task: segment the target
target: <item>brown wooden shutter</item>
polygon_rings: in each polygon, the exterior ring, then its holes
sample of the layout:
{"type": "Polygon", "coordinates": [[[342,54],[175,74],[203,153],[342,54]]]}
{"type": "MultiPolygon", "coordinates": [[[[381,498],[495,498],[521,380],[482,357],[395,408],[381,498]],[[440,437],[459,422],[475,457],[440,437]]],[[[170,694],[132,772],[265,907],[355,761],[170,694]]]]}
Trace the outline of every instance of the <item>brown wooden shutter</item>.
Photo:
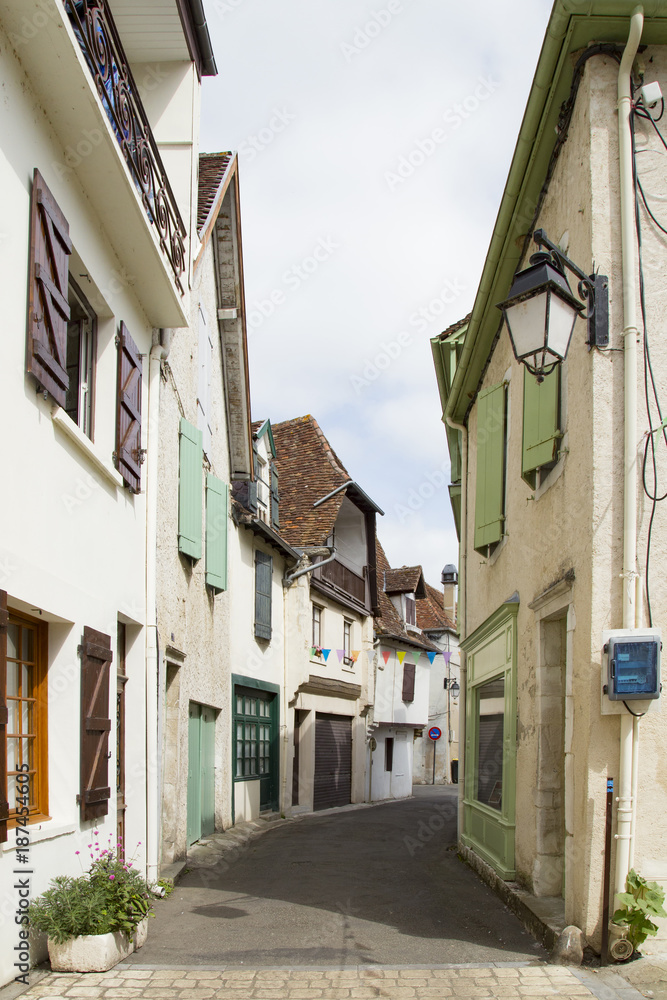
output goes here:
{"type": "Polygon", "coordinates": [[[109,705],[109,670],[113,655],[111,649],[111,637],[86,626],[83,633],[83,640],[79,650],[81,658],[81,790],[77,800],[81,807],[81,820],[93,819],[107,814],[110,795],[108,768],[108,747],[111,724],[109,705]]]}
{"type": "Polygon", "coordinates": [[[404,663],[403,670],[402,701],[406,702],[410,702],[414,701],[415,673],[415,664],[404,663]]]}
{"type": "Polygon", "coordinates": [[[141,447],[141,404],[142,382],[142,358],[124,323],[121,322],[119,335],[117,339],[118,353],[117,378],[117,423],[116,446],[116,466],[124,481],[131,491],[136,493],[140,492],[141,468],[143,457],[141,447]]]}
{"type": "Polygon", "coordinates": [[[64,408],[69,380],[66,369],[67,326],[70,316],[68,300],[68,258],[72,250],[68,223],[40,173],[35,169],[32,190],[26,368],[42,388],[48,391],[58,404],[64,408]]]}
{"type": "Polygon", "coordinates": [[[7,842],[8,803],[7,798],[7,766],[6,737],[8,721],[8,711],[6,697],[6,665],[8,620],[7,595],[6,591],[0,591],[0,843],[7,842]]]}

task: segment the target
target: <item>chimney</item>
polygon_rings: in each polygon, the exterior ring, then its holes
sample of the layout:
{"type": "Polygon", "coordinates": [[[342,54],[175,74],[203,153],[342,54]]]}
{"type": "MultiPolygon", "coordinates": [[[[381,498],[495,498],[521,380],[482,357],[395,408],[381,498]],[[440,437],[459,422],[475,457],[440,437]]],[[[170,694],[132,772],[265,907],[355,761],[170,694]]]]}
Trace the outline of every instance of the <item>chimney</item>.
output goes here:
{"type": "Polygon", "coordinates": [[[456,567],[452,564],[447,564],[444,568],[441,574],[441,582],[443,586],[444,596],[444,600],[443,605],[445,614],[449,617],[454,624],[456,623],[456,592],[458,581],[458,573],[456,567]]]}

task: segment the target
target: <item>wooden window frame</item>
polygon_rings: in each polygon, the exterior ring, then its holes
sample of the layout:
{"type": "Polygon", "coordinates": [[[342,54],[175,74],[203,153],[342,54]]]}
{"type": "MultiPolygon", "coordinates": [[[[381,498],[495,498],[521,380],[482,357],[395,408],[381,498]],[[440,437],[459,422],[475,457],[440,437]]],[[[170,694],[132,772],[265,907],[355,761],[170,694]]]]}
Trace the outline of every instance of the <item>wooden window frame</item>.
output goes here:
{"type": "MultiPolygon", "coordinates": [[[[69,414],[70,418],[90,440],[94,442],[95,389],[97,362],[97,316],[89,302],[74,279],[70,274],[68,283],[70,314],[72,310],[72,298],[76,299],[83,312],[87,314],[90,325],[89,343],[91,356],[89,370],[90,379],[82,378],[82,345],[80,339],[79,348],[79,358],[77,372],[77,414],[76,419],[69,414]],[[88,383],[84,406],[81,405],[81,388],[82,380],[88,383]]],[[[70,317],[67,330],[66,352],[69,347],[70,335],[70,327],[73,321],[70,317]]]]}
{"type": "Polygon", "coordinates": [[[344,618],[343,623],[343,652],[344,650],[343,663],[347,666],[352,666],[354,662],[351,656],[352,642],[352,631],[353,623],[351,619],[344,618]]]}
{"type": "MultiPolygon", "coordinates": [[[[30,825],[51,819],[48,809],[48,623],[22,612],[16,611],[8,607],[8,620],[10,625],[29,626],[35,629],[35,676],[33,681],[35,722],[34,727],[35,748],[33,761],[35,778],[31,777],[31,793],[34,798],[35,804],[30,810],[28,821],[30,825]]],[[[16,810],[10,808],[8,816],[8,829],[16,828],[17,824],[16,810]]],[[[10,738],[9,726],[6,737],[10,738]]]]}
{"type": "Polygon", "coordinates": [[[313,648],[322,648],[322,636],[323,614],[323,608],[315,603],[312,603],[311,626],[311,639],[313,648]],[[315,631],[316,623],[318,632],[317,641],[315,641],[315,631]]]}

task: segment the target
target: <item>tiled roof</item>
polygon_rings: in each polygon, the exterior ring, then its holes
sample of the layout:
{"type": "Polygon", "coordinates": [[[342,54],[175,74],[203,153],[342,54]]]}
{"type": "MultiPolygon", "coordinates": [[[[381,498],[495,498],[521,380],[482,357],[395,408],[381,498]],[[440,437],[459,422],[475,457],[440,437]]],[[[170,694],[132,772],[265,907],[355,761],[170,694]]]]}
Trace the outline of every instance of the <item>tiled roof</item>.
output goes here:
{"type": "Polygon", "coordinates": [[[447,629],[455,631],[455,625],[444,611],[443,600],[443,592],[426,583],[426,598],[416,600],[416,613],[418,626],[424,630],[442,630],[447,629]]]}
{"type": "Polygon", "coordinates": [[[444,340],[460,331],[463,327],[468,325],[470,321],[472,313],[468,313],[463,319],[457,321],[444,330],[439,336],[439,340],[444,340]]]}
{"type": "MultiPolygon", "coordinates": [[[[390,638],[401,643],[432,651],[437,650],[436,646],[425,636],[415,632],[408,631],[391,601],[385,592],[379,586],[378,591],[378,601],[381,612],[374,618],[374,631],[380,637],[390,638]]],[[[380,542],[376,537],[376,550],[378,581],[382,581],[387,573],[396,572],[392,571],[380,542]]],[[[421,567],[416,567],[421,575],[421,567]]]]}
{"type": "Polygon", "coordinates": [[[299,547],[324,545],[332,531],[345,495],[344,490],[315,508],[314,503],[348,481],[350,477],[328,442],[314,417],[308,415],[272,425],[276,449],[276,463],[279,481],[281,535],[291,544],[299,547]]]}
{"type": "Polygon", "coordinates": [[[421,566],[407,567],[406,566],[396,569],[388,569],[384,575],[384,589],[386,593],[416,593],[419,589],[423,597],[424,589],[422,570],[421,566]]]}
{"type": "Polygon", "coordinates": [[[220,152],[208,154],[200,154],[199,159],[199,174],[197,220],[197,230],[200,235],[205,229],[211,211],[214,207],[219,190],[228,167],[234,155],[232,152],[220,152]]]}

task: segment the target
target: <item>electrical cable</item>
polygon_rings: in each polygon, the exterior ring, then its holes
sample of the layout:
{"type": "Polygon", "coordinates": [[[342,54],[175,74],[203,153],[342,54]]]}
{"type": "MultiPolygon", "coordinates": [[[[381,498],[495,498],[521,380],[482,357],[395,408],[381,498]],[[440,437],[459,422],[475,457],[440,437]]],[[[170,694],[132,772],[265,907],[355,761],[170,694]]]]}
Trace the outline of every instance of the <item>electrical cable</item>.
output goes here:
{"type": "MultiPolygon", "coordinates": [[[[658,503],[667,499],[667,491],[661,496],[658,492],[658,474],[655,435],[650,395],[652,395],[658,413],[664,440],[667,446],[667,429],[663,423],[662,412],[651,359],[647,325],[645,287],[640,205],[643,203],[649,217],[661,231],[667,234],[667,230],[657,219],[649,207],[638,175],[634,123],[635,116],[650,120],[666,151],[667,144],[654,120],[642,106],[635,104],[632,111],[631,124],[633,175],[635,194],[635,220],[638,249],[640,303],[643,328],[644,391],[649,430],[647,434],[642,465],[642,486],[645,494],[651,502],[651,512],[648,525],[646,555],[646,591],[649,626],[652,626],[652,611],[650,595],[650,560],[653,524],[658,503]],[[649,452],[652,477],[652,489],[647,482],[647,473],[649,462],[649,452]]],[[[635,713],[624,702],[627,709],[633,716],[641,717],[635,713]]]]}
{"type": "Polygon", "coordinates": [[[635,712],[630,708],[624,699],[623,703],[625,707],[630,714],[636,718],[640,718],[644,716],[646,712],[639,713],[635,712]]]}

